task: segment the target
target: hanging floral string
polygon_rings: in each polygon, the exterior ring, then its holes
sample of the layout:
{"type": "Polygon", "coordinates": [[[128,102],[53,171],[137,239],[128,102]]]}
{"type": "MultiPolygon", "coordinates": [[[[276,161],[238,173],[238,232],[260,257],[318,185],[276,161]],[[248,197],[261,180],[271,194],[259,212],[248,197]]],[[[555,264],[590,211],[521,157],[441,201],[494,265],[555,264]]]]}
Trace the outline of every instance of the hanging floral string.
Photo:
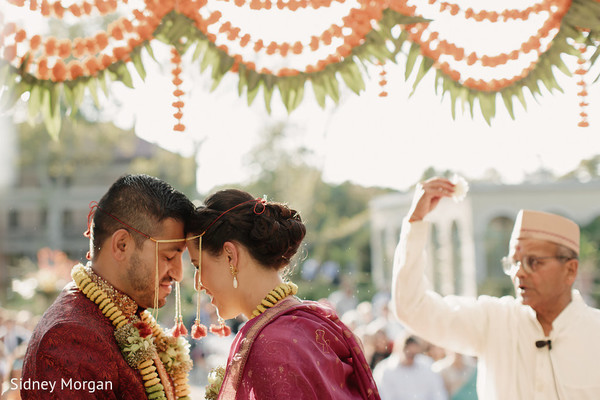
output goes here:
{"type": "Polygon", "coordinates": [[[386,97],[388,96],[388,92],[386,91],[387,81],[387,73],[384,62],[378,62],[378,64],[380,68],[380,72],[379,74],[380,78],[379,83],[381,91],[380,90],[379,97],[386,97]]]}
{"type": "Polygon", "coordinates": [[[579,88],[578,96],[580,99],[579,105],[581,110],[580,115],[581,119],[577,126],[582,127],[588,127],[589,123],[587,119],[588,115],[586,109],[589,105],[586,100],[588,95],[586,82],[585,81],[585,76],[587,72],[587,68],[585,66],[586,62],[587,62],[584,56],[587,50],[586,44],[582,44],[579,48],[580,54],[577,61],[579,66],[575,73],[579,75],[580,79],[577,83],[580,89],[579,88]]]}
{"type": "Polygon", "coordinates": [[[181,120],[183,116],[182,110],[185,103],[181,99],[184,94],[180,87],[182,83],[182,80],[180,76],[182,71],[181,66],[181,57],[179,53],[174,46],[171,50],[172,57],[171,60],[174,68],[172,70],[173,79],[172,81],[175,87],[173,94],[177,100],[171,104],[175,107],[176,111],[173,115],[177,121],[173,128],[174,131],[183,132],[185,129],[185,125],[182,124],[181,120]]]}
{"type": "Polygon", "coordinates": [[[174,326],[171,333],[173,337],[186,336],[188,333],[187,329],[184,324],[183,321],[181,306],[181,300],[180,283],[176,281],[175,284],[175,294],[176,298],[175,303],[175,311],[174,326]]]}

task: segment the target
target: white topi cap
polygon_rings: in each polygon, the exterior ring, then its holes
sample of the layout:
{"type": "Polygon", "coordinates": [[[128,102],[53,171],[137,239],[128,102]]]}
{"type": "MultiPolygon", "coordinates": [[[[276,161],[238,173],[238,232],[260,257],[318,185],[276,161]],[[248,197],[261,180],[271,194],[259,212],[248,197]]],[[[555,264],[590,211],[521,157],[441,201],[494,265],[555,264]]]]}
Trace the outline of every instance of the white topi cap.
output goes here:
{"type": "Polygon", "coordinates": [[[520,210],[517,216],[511,237],[511,242],[521,239],[533,239],[549,241],[566,247],[574,251],[579,255],[580,233],[579,226],[574,222],[564,217],[554,214],[544,212],[528,210],[520,210]]]}

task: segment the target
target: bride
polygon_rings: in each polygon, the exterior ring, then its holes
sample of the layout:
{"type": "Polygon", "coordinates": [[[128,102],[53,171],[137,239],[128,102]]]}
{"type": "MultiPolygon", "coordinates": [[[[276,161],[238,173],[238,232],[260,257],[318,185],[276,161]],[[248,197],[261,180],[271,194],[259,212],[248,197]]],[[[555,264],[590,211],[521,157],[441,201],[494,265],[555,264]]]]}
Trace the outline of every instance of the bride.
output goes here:
{"type": "Polygon", "coordinates": [[[306,230],[298,213],[286,205],[255,198],[241,190],[229,189],[217,192],[207,198],[203,206],[198,207],[190,225],[188,248],[196,270],[197,290],[205,289],[222,318],[230,319],[242,314],[249,320],[234,338],[218,399],[380,399],[359,341],[330,308],[312,301],[302,301],[295,297],[297,285],[281,278],[304,238],[306,230]]]}

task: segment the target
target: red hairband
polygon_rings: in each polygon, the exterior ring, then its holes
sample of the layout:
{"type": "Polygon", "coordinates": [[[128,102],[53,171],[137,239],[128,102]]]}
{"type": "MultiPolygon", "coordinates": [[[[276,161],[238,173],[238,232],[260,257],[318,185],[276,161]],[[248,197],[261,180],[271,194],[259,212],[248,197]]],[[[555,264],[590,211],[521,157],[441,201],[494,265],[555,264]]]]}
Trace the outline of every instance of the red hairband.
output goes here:
{"type": "Polygon", "coordinates": [[[125,226],[147,238],[154,241],[154,239],[149,235],[142,232],[121,220],[112,214],[106,211],[99,207],[98,202],[94,201],[89,203],[90,210],[88,216],[88,222],[87,229],[84,233],[84,237],[90,237],[91,231],[90,232],[92,219],[95,215],[95,210],[99,210],[106,215],[125,226]]]}
{"type": "MultiPolygon", "coordinates": [[[[98,203],[95,200],[89,203],[90,210],[88,216],[88,229],[83,235],[90,238],[91,230],[91,223],[96,211],[99,210],[106,215],[128,228],[154,242],[155,242],[155,258],[156,262],[155,271],[155,282],[154,305],[155,319],[158,319],[158,293],[159,289],[158,284],[158,267],[159,243],[171,243],[175,242],[186,241],[186,239],[156,239],[147,234],[146,234],[126,223],[117,217],[99,207],[98,203]]],[[[177,304],[176,313],[180,313],[175,317],[176,326],[174,330],[177,336],[181,334],[187,334],[187,331],[183,325],[181,313],[179,290],[179,282],[176,282],[176,290],[177,304]]],[[[89,261],[92,255],[88,251],[86,257],[89,261]]]]}

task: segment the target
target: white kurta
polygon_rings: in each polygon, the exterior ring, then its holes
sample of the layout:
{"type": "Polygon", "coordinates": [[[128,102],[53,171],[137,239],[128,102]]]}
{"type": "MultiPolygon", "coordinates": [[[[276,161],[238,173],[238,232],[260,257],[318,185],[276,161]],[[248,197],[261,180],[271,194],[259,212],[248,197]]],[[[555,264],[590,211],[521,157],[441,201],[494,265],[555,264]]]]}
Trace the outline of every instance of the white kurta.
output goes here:
{"type": "Polygon", "coordinates": [[[516,299],[508,296],[501,298],[482,296],[476,299],[456,296],[443,297],[429,289],[425,273],[425,248],[429,224],[422,221],[410,223],[405,219],[395,256],[392,294],[397,316],[408,327],[418,335],[435,344],[457,352],[478,357],[478,372],[477,387],[479,400],[600,400],[600,310],[589,307],[584,303],[578,292],[574,291],[572,301],[555,320],[550,335],[546,338],[533,310],[516,299]],[[535,341],[551,339],[552,349],[535,347],[535,341]]]}

